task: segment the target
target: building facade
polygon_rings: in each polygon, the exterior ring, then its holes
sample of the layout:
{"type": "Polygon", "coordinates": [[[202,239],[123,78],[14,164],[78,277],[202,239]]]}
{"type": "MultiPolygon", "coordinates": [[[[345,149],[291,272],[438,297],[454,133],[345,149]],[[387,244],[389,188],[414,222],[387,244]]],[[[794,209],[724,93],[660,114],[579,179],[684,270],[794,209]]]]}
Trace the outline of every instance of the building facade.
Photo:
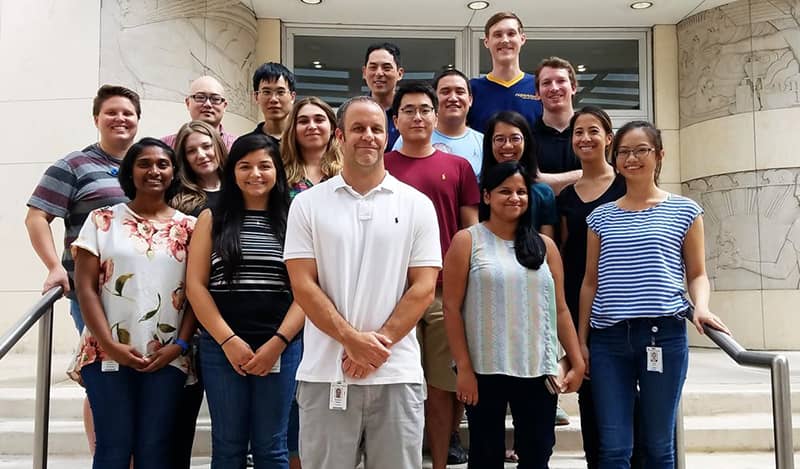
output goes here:
{"type": "MultiPolygon", "coordinates": [[[[30,247],[23,224],[26,201],[44,169],[56,159],[97,139],[91,119],[91,100],[100,83],[128,85],[141,94],[143,111],[138,137],[172,134],[188,117],[183,101],[190,82],[199,75],[214,75],[225,86],[229,104],[223,124],[233,134],[248,132],[261,119],[252,98],[251,71],[265,61],[282,61],[298,75],[298,95],[319,95],[335,106],[348,96],[367,92],[360,73],[365,45],[389,39],[402,47],[406,79],[428,79],[444,67],[454,66],[475,77],[491,68],[482,40],[482,23],[491,11],[462,26],[360,24],[356,14],[350,24],[321,23],[309,8],[306,19],[270,17],[269,2],[242,2],[238,0],[167,0],[135,2],[122,0],[0,0],[0,98],[0,135],[7,148],[0,157],[5,170],[0,177],[0,232],[8,249],[7,268],[0,270],[0,299],[7,307],[0,319],[0,330],[6,330],[36,299],[46,272],[30,247]]],[[[616,127],[631,119],[651,119],[662,129],[667,153],[661,177],[664,189],[692,197],[705,208],[707,261],[713,289],[712,308],[728,323],[744,346],[759,349],[800,349],[800,208],[800,0],[740,0],[693,13],[675,23],[605,27],[527,27],[528,42],[520,60],[529,73],[543,56],[562,55],[578,67],[580,87],[576,105],[597,104],[610,110],[616,127]]],[[[68,351],[76,341],[65,302],[59,302],[56,315],[56,351],[68,351]]],[[[28,336],[19,350],[30,350],[36,339],[28,336]]],[[[61,238],[60,221],[53,223],[56,242],[61,238]]],[[[692,332],[694,345],[710,344],[692,332]]]]}

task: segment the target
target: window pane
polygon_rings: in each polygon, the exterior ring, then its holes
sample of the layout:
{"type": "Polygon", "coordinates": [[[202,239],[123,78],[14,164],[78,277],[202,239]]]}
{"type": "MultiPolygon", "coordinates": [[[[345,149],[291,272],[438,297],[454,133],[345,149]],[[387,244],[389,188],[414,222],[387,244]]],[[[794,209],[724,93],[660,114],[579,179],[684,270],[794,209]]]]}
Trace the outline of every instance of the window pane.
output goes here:
{"type": "Polygon", "coordinates": [[[401,64],[405,71],[404,80],[430,80],[436,73],[455,64],[455,39],[445,39],[356,37],[307,36],[295,35],[294,40],[294,72],[297,77],[297,97],[318,96],[335,108],[351,96],[368,94],[369,90],[362,78],[362,67],[366,50],[371,43],[390,42],[396,44],[401,52],[401,64]]]}
{"type": "MultiPolygon", "coordinates": [[[[630,39],[547,39],[529,39],[523,47],[520,59],[522,69],[531,74],[542,59],[551,56],[558,56],[569,60],[577,69],[579,65],[585,66],[585,71],[578,70],[578,92],[574,102],[576,108],[589,104],[596,105],[608,110],[616,109],[637,110],[641,109],[640,96],[639,41],[630,39]]],[[[487,74],[491,69],[491,57],[481,41],[479,45],[480,49],[480,74],[487,74]]]]}

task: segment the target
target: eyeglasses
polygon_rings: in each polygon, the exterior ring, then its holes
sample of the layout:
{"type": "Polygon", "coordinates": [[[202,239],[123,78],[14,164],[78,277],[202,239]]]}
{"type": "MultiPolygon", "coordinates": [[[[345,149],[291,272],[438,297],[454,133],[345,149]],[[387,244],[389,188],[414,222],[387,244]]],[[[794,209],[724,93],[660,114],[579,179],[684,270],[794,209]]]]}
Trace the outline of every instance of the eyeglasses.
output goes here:
{"type": "Polygon", "coordinates": [[[417,113],[424,118],[430,117],[434,112],[434,108],[429,106],[424,106],[416,107],[412,106],[408,106],[398,110],[402,115],[409,118],[413,118],[417,113]]]}
{"type": "Polygon", "coordinates": [[[631,155],[640,160],[646,157],[656,149],[648,147],[640,147],[642,148],[630,149],[624,148],[617,151],[616,154],[616,158],[627,158],[631,155]]]}
{"type": "Polygon", "coordinates": [[[492,139],[494,146],[500,147],[504,145],[508,142],[515,146],[520,144],[525,140],[521,134],[512,134],[508,136],[500,135],[495,135],[492,139]]]}
{"type": "Polygon", "coordinates": [[[200,104],[204,104],[207,100],[213,105],[218,105],[223,103],[226,101],[224,97],[217,94],[213,94],[209,95],[202,93],[197,93],[189,96],[195,103],[200,104]]]}
{"type": "Polygon", "coordinates": [[[266,99],[270,99],[274,96],[280,99],[288,95],[290,91],[284,88],[279,88],[274,90],[272,89],[264,88],[256,92],[260,94],[266,99]]]}

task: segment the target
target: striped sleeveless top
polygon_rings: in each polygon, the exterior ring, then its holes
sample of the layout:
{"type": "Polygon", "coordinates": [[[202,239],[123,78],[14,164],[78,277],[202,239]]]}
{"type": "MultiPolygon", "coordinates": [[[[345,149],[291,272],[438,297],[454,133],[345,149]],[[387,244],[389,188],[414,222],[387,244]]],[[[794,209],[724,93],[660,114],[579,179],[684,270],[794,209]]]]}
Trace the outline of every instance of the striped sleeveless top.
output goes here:
{"type": "Polygon", "coordinates": [[[600,253],[598,267],[598,286],[591,310],[590,323],[592,328],[605,328],[627,319],[669,316],[678,316],[689,307],[684,284],[685,271],[682,249],[686,233],[696,218],[702,214],[702,209],[693,200],[670,193],[667,199],[652,207],[643,210],[633,211],[620,209],[614,201],[603,205],[593,211],[587,219],[588,227],[600,237],[600,253]]]}
{"type": "Polygon", "coordinates": [[[514,242],[499,238],[481,223],[468,228],[472,238],[472,246],[466,293],[462,307],[467,343],[474,370],[480,374],[500,374],[517,377],[534,377],[557,374],[557,354],[558,348],[554,283],[546,261],[538,270],[532,270],[520,265],[515,256],[514,242]]]}
{"type": "Polygon", "coordinates": [[[284,318],[292,301],[292,297],[287,270],[283,262],[283,248],[275,234],[266,211],[246,211],[242,224],[240,237],[242,261],[237,273],[230,282],[225,281],[222,260],[214,250],[211,256],[211,269],[208,289],[222,316],[236,334],[242,338],[255,349],[274,335],[284,318]]]}

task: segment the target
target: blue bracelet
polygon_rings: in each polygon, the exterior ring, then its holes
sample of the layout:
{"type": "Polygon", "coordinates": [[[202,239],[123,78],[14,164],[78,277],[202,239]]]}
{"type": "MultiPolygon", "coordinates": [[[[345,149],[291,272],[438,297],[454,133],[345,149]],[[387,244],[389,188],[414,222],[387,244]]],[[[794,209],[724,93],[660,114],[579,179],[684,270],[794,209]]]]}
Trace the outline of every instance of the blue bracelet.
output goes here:
{"type": "Polygon", "coordinates": [[[183,339],[177,338],[175,340],[175,344],[179,345],[181,348],[181,355],[185,355],[188,353],[189,349],[189,344],[185,341],[183,339]]]}

